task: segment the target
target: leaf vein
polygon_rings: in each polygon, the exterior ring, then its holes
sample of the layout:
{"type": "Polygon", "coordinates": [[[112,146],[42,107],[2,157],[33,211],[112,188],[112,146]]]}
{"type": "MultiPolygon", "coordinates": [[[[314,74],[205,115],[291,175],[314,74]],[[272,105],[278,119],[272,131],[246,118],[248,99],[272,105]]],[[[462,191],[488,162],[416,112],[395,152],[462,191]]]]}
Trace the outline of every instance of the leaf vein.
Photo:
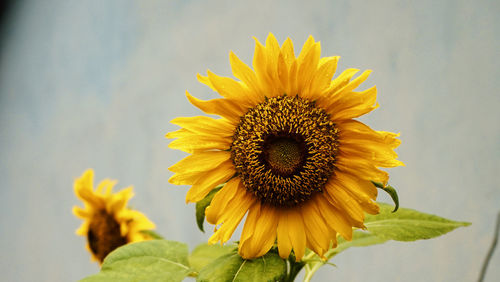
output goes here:
{"type": "Polygon", "coordinates": [[[164,258],[155,256],[146,255],[142,255],[140,256],[135,256],[122,259],[115,260],[111,262],[108,266],[109,267],[113,265],[115,263],[119,261],[123,261],[127,260],[131,258],[147,258],[145,257],[153,258],[167,262],[181,267],[187,270],[190,268],[180,263],[164,258]]]}
{"type": "Polygon", "coordinates": [[[238,270],[235,274],[235,276],[234,276],[232,281],[234,282],[238,275],[241,270],[246,262],[248,261],[246,260],[244,260],[242,264],[240,266],[238,270]]]}

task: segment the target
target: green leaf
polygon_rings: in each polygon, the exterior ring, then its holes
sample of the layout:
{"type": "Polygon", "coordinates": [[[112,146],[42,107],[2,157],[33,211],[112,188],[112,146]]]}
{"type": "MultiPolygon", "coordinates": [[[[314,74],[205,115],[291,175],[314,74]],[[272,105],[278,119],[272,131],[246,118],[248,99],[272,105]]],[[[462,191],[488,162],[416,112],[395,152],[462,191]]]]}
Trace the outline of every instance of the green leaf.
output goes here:
{"type": "Polygon", "coordinates": [[[242,282],[253,281],[280,281],[285,277],[287,269],[286,261],[282,259],[274,252],[269,252],[265,255],[259,258],[251,260],[242,259],[235,250],[230,253],[220,257],[200,270],[197,281],[209,282],[230,281],[238,281],[242,282]]]}
{"type": "Polygon", "coordinates": [[[331,249],[325,253],[326,261],[321,260],[317,255],[311,252],[311,258],[305,259],[310,261],[306,264],[313,265],[318,263],[325,264],[329,258],[330,259],[336,255],[352,247],[361,247],[379,244],[385,243],[388,239],[381,238],[367,232],[359,230],[355,230],[353,233],[353,237],[351,241],[348,241],[341,237],[337,237],[337,248],[331,249]]]}
{"type": "Polygon", "coordinates": [[[331,258],[332,257],[341,252],[349,248],[354,247],[363,247],[372,245],[385,243],[388,239],[378,237],[373,234],[358,230],[353,231],[353,237],[351,241],[348,241],[341,237],[338,238],[338,244],[336,248],[331,250],[332,252],[331,258]]]}
{"type": "Polygon", "coordinates": [[[163,240],[164,238],[158,233],[152,230],[141,230],[140,232],[151,237],[152,239],[156,239],[163,240]]]}
{"type": "Polygon", "coordinates": [[[376,215],[367,215],[365,219],[365,225],[368,231],[378,237],[389,240],[404,241],[413,241],[423,239],[428,239],[440,236],[449,232],[459,227],[471,225],[467,222],[459,222],[447,219],[434,215],[424,213],[410,209],[402,208],[395,213],[391,213],[393,206],[382,203],[378,203],[380,207],[380,213],[376,215]]]}
{"type": "Polygon", "coordinates": [[[396,212],[399,208],[399,198],[397,192],[393,187],[389,185],[385,186],[381,183],[372,181],[372,182],[376,187],[381,189],[388,193],[394,202],[395,206],[393,211],[391,212],[396,212]]]}
{"type": "Polygon", "coordinates": [[[151,240],[125,245],[115,250],[106,257],[99,273],[81,280],[85,282],[108,281],[182,281],[191,271],[189,266],[187,257],[188,253],[188,248],[186,244],[174,241],[160,240],[151,240]]]}
{"type": "MultiPolygon", "coordinates": [[[[380,213],[376,215],[366,215],[364,223],[368,231],[354,230],[352,241],[347,241],[340,237],[338,239],[338,244],[335,249],[331,249],[325,253],[325,257],[329,259],[351,247],[358,247],[381,244],[389,240],[406,241],[413,241],[421,239],[430,239],[442,235],[459,227],[471,225],[467,222],[459,222],[405,208],[401,208],[397,212],[393,212],[394,206],[382,203],[377,203],[380,207],[380,213]]],[[[311,251],[304,259],[306,262],[306,271],[304,281],[310,281],[312,277],[319,268],[327,262],[322,260],[315,254],[311,251]]]]}
{"type": "Polygon", "coordinates": [[[312,277],[319,268],[325,264],[328,264],[328,260],[335,256],[340,253],[351,247],[361,247],[384,243],[388,240],[381,238],[367,232],[356,230],[353,233],[353,237],[351,241],[347,241],[341,237],[338,237],[337,241],[337,247],[326,252],[325,256],[327,260],[323,260],[313,252],[310,252],[305,259],[306,263],[306,272],[305,276],[304,281],[310,281],[312,277]]]}
{"type": "Polygon", "coordinates": [[[221,256],[235,251],[238,246],[233,244],[222,246],[218,244],[210,245],[205,243],[198,246],[193,250],[188,259],[190,265],[194,271],[198,272],[204,267],[212,262],[221,256]]]}
{"type": "Polygon", "coordinates": [[[205,198],[200,201],[196,203],[196,219],[198,228],[203,232],[204,232],[204,227],[203,225],[205,217],[205,210],[210,204],[212,200],[215,195],[223,186],[224,185],[220,185],[215,188],[209,192],[205,198]]]}

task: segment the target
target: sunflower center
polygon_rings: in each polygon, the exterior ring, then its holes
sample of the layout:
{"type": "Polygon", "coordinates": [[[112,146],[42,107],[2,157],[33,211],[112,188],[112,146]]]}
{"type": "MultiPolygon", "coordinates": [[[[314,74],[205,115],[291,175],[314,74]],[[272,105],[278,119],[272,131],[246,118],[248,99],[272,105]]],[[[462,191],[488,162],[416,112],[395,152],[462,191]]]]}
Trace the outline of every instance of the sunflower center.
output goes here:
{"type": "Polygon", "coordinates": [[[263,149],[263,156],[270,169],[275,173],[279,175],[286,176],[293,174],[296,171],[301,168],[305,156],[305,152],[303,140],[296,140],[296,138],[276,136],[270,136],[264,142],[263,149]]]}
{"type": "Polygon", "coordinates": [[[323,109],[316,107],[315,103],[297,96],[293,97],[283,96],[269,98],[252,108],[242,117],[235,131],[231,148],[231,155],[235,168],[247,190],[259,198],[261,202],[280,207],[294,206],[309,199],[314,193],[322,192],[324,186],[335,170],[335,163],[338,146],[338,130],[327,114],[323,109]]]}
{"type": "Polygon", "coordinates": [[[94,255],[101,263],[110,252],[127,243],[127,238],[121,236],[120,225],[116,220],[113,215],[109,214],[106,210],[100,210],[95,214],[90,223],[87,237],[90,249],[94,255]]]}

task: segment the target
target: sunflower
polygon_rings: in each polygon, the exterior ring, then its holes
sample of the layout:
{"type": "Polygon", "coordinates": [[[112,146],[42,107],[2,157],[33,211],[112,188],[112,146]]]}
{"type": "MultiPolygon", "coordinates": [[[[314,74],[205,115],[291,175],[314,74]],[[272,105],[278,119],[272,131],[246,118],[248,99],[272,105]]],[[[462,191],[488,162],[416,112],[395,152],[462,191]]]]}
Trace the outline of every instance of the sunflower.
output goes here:
{"type": "Polygon", "coordinates": [[[303,46],[299,56],[295,56],[292,42],[289,38],[280,46],[273,34],[269,34],[264,46],[257,39],[253,61],[253,70],[231,52],[229,56],[233,74],[238,80],[219,76],[209,71],[206,76],[198,75],[198,80],[220,94],[223,98],[205,101],[198,99],[185,92],[189,101],[204,112],[221,116],[218,120],[204,116],[176,118],[171,122],[183,128],[167,134],[167,138],[177,138],[168,146],[191,154],[170,168],[175,174],[168,180],[173,184],[192,185],[186,196],[186,202],[199,202],[217,185],[226,183],[215,195],[205,213],[207,221],[217,227],[208,242],[227,242],[246,214],[238,251],[243,258],[251,259],[264,255],[276,242],[280,257],[287,258],[293,249],[297,261],[303,257],[306,247],[321,256],[329,249],[336,246],[337,234],[348,240],[352,238],[353,228],[364,228],[364,212],[375,215],[380,210],[375,201],[378,191],[371,181],[387,183],[389,174],[377,167],[393,167],[402,165],[393,149],[399,145],[398,134],[374,130],[354,119],[377,108],[375,87],[359,92],[353,92],[368,77],[370,70],[353,79],[358,69],[348,69],[332,80],[339,57],[320,58],[320,45],[311,35],[303,46]]]}
{"type": "Polygon", "coordinates": [[[83,173],[81,177],[75,180],[74,187],[76,196],[83,201],[85,208],[74,206],[73,211],[74,215],[85,220],[75,234],[87,237],[87,249],[92,253],[92,258],[102,264],[104,259],[110,252],[119,247],[129,243],[152,239],[149,235],[140,231],[154,229],[155,225],[142,213],[127,208],[127,202],[133,197],[132,186],[115,193],[111,193],[116,181],[105,179],[100,182],[96,190],[93,189],[93,170],[89,169],[83,173]]]}

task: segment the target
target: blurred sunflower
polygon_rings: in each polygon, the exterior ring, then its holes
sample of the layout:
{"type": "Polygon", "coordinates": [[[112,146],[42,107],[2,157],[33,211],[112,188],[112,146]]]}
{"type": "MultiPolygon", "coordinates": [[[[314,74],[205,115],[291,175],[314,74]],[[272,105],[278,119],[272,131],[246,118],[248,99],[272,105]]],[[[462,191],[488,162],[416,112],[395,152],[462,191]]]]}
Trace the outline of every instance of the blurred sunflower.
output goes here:
{"type": "Polygon", "coordinates": [[[115,193],[111,193],[116,181],[105,179],[100,182],[96,190],[93,189],[93,170],[89,169],[83,173],[81,177],[75,180],[74,187],[76,196],[84,202],[84,208],[73,206],[73,214],[84,220],[76,234],[87,237],[87,248],[92,255],[93,259],[101,263],[108,254],[115,249],[121,246],[129,243],[152,239],[149,235],[140,231],[154,229],[155,225],[142,213],[127,208],[128,200],[133,197],[132,186],[115,193]]]}
{"type": "Polygon", "coordinates": [[[337,233],[350,241],[353,227],[363,228],[364,212],[375,214],[380,210],[376,202],[377,190],[371,181],[387,183],[389,175],[377,167],[393,167],[402,165],[393,149],[400,144],[397,134],[374,130],[354,119],[377,108],[375,87],[359,92],[353,92],[368,76],[371,71],[366,71],[352,80],[358,69],[348,69],[332,80],[339,57],[320,58],[320,44],[310,36],[303,46],[299,56],[295,56],[292,40],[288,39],[281,46],[271,33],[263,46],[257,39],[253,61],[253,70],[230,51],[230,61],[233,74],[238,80],[216,75],[209,71],[207,77],[199,75],[197,79],[224,97],[204,102],[186,93],[188,100],[207,114],[214,114],[223,117],[217,120],[206,116],[176,118],[171,122],[183,128],[167,134],[167,138],[177,138],[168,146],[192,154],[169,168],[175,173],[169,180],[172,184],[192,185],[186,196],[186,202],[199,202],[218,184],[227,183],[216,194],[206,210],[207,221],[217,226],[209,242],[226,242],[247,213],[239,244],[239,253],[244,258],[254,258],[264,255],[276,241],[281,258],[287,258],[293,249],[297,260],[302,259],[306,246],[321,256],[331,247],[335,247],[337,233]]]}

